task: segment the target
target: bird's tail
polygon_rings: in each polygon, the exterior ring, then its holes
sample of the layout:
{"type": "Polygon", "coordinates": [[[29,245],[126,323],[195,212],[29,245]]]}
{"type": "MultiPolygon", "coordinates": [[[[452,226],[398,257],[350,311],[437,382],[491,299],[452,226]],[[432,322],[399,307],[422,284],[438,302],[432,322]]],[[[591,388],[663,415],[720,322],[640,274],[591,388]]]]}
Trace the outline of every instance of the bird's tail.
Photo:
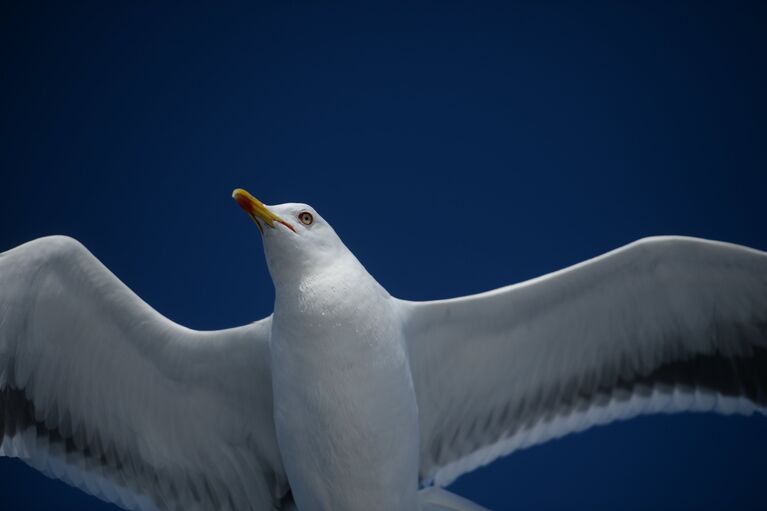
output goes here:
{"type": "Polygon", "coordinates": [[[419,491],[420,511],[488,511],[487,509],[459,496],[437,487],[428,487],[419,491]]]}

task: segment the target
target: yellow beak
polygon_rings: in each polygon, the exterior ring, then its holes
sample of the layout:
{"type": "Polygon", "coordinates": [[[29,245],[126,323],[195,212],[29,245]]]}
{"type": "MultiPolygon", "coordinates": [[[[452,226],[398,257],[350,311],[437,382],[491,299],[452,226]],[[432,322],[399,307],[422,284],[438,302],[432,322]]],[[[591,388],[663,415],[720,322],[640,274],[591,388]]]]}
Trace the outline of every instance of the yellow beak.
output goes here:
{"type": "Polygon", "coordinates": [[[272,212],[260,201],[243,189],[238,188],[233,191],[232,196],[240,206],[253,220],[263,233],[262,227],[258,220],[262,221],[271,228],[275,228],[274,222],[277,222],[285,226],[292,231],[296,232],[293,226],[272,212]]]}

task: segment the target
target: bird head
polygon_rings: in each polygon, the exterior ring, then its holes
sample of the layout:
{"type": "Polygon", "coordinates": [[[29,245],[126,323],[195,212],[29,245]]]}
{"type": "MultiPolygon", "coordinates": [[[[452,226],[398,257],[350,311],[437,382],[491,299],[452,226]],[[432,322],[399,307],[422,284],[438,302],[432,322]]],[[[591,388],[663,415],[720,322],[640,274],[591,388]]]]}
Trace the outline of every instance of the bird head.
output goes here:
{"type": "Polygon", "coordinates": [[[309,205],[297,203],[289,203],[267,206],[245,190],[239,188],[234,190],[232,196],[242,209],[247,213],[257,226],[262,235],[267,263],[273,280],[276,284],[292,277],[300,277],[329,266],[335,261],[347,254],[351,255],[331,226],[309,205]]]}

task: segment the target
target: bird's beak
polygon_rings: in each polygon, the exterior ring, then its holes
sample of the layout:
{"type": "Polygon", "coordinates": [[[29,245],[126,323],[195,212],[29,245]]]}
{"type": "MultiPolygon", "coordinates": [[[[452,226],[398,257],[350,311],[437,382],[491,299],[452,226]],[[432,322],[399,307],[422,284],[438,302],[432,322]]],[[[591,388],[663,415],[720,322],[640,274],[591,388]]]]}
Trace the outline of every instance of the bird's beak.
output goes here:
{"type": "Polygon", "coordinates": [[[272,212],[260,201],[243,189],[238,188],[233,191],[232,196],[240,206],[251,218],[256,224],[263,234],[263,228],[258,220],[263,222],[271,228],[275,228],[274,222],[282,224],[292,231],[296,232],[293,226],[272,212]]]}

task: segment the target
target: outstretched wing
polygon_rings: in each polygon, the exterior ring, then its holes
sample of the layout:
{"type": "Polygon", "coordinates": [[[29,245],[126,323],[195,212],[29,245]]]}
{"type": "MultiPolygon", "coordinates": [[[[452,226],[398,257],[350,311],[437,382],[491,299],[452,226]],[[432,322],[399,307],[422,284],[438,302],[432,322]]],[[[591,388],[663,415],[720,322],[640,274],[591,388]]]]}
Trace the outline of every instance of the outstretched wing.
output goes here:
{"type": "Polygon", "coordinates": [[[400,302],[420,416],[422,482],[445,485],[466,472],[515,450],[592,426],[645,413],[691,410],[749,413],[767,408],[767,253],[729,244],[682,237],[657,237],[643,240],[569,268],[523,283],[472,296],[433,302],[400,302]]]}
{"type": "Polygon", "coordinates": [[[241,328],[206,332],[189,330],[170,321],[151,308],[121,282],[77,241],[66,237],[42,238],[0,254],[0,455],[19,457],[35,468],[125,508],[136,510],[274,510],[288,490],[276,443],[273,423],[269,347],[271,317],[241,328]]]}

